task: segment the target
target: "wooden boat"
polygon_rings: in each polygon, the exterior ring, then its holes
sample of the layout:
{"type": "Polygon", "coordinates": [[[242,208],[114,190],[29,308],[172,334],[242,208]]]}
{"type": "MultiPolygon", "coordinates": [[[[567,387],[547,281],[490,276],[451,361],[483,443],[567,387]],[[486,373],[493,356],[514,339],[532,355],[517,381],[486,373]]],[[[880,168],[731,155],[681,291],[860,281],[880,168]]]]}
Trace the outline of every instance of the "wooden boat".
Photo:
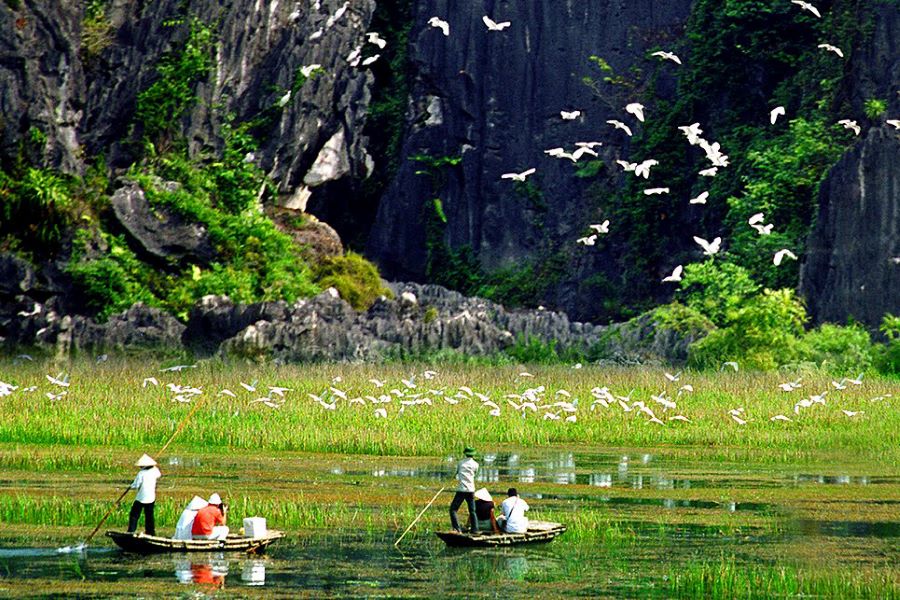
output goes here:
{"type": "Polygon", "coordinates": [[[152,536],[141,533],[130,533],[115,531],[107,531],[106,535],[125,551],[145,554],[156,553],[218,551],[240,551],[257,554],[263,553],[270,544],[284,536],[284,532],[269,530],[265,536],[254,538],[233,535],[229,535],[226,540],[178,540],[156,536],[152,536]]]}
{"type": "Polygon", "coordinates": [[[566,531],[566,526],[560,523],[537,521],[530,521],[527,533],[505,533],[495,534],[490,532],[478,533],[463,533],[452,531],[436,532],[436,535],[450,547],[493,547],[535,543],[547,543],[566,531]]]}

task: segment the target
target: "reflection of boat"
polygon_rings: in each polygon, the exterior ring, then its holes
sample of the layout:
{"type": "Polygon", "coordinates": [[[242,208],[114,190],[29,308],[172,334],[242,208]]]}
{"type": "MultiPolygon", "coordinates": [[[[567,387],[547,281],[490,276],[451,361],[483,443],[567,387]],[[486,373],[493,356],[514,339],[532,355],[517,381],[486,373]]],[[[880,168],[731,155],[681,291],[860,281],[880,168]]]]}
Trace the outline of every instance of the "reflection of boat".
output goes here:
{"type": "Polygon", "coordinates": [[[226,540],[176,540],[168,538],[137,533],[129,533],[113,531],[107,531],[106,535],[124,550],[143,554],[171,552],[232,551],[241,551],[249,553],[262,553],[270,544],[284,536],[284,532],[269,530],[265,536],[254,538],[233,535],[229,535],[226,540]]]}
{"type": "Polygon", "coordinates": [[[503,533],[499,534],[487,533],[461,533],[452,531],[444,532],[436,532],[437,536],[449,546],[458,547],[486,547],[549,542],[559,535],[566,531],[566,525],[554,522],[530,521],[528,531],[524,533],[503,533]]]}

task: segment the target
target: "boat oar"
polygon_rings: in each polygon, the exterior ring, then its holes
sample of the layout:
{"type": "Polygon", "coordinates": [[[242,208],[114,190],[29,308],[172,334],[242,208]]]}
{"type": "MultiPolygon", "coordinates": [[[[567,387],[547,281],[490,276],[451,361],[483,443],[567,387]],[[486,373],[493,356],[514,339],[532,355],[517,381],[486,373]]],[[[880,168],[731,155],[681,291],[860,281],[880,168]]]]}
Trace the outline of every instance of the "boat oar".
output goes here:
{"type": "Polygon", "coordinates": [[[397,546],[412,528],[436,500],[441,493],[446,490],[446,486],[440,489],[429,502],[425,507],[417,516],[414,520],[407,528],[399,538],[395,541],[394,545],[397,546]]]}
{"type": "MultiPolygon", "coordinates": [[[[131,488],[130,484],[121,494],[82,544],[75,549],[83,549],[90,542],[112,513],[119,505],[131,488]]],[[[178,425],[173,433],[156,455],[158,459],[165,451],[202,404],[205,398],[201,398],[198,402],[196,402],[192,409],[178,425]]]]}

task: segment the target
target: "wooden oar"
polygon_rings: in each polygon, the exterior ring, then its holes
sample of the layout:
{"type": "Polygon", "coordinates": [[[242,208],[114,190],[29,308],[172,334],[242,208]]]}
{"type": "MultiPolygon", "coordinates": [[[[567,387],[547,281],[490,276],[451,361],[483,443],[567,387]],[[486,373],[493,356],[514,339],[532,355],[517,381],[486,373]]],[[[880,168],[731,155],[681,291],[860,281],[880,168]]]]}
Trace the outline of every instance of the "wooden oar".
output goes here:
{"type": "MultiPolygon", "coordinates": [[[[156,455],[157,459],[162,456],[165,451],[187,423],[199,408],[205,399],[205,397],[198,400],[191,410],[179,424],[166,443],[162,447],[156,455]]],[[[81,545],[82,548],[89,543],[112,513],[118,506],[130,490],[130,485],[120,495],[90,534],[81,545]]]]}
{"type": "Polygon", "coordinates": [[[394,545],[397,546],[412,528],[419,520],[422,516],[435,501],[438,497],[446,488],[446,486],[440,489],[434,496],[431,500],[407,528],[399,538],[395,541],[394,545]]]}

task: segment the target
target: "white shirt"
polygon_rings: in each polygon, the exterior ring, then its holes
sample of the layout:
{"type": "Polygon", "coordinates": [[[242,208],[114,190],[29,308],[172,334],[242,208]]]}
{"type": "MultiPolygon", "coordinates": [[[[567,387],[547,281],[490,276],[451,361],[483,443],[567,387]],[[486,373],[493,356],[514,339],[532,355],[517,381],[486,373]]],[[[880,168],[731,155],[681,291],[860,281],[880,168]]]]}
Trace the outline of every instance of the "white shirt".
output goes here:
{"type": "Polygon", "coordinates": [[[505,531],[509,533],[525,533],[528,527],[529,521],[524,513],[529,510],[529,506],[524,500],[517,496],[512,496],[505,499],[501,504],[500,508],[506,520],[505,531]]]}
{"type": "Polygon", "coordinates": [[[191,540],[193,523],[198,511],[197,510],[185,509],[181,515],[176,525],[175,532],[173,539],[180,540],[191,540]]]}
{"type": "Polygon", "coordinates": [[[461,492],[475,492],[475,475],[480,465],[471,457],[467,457],[458,464],[456,477],[459,482],[456,491],[461,492]]]}
{"type": "Polygon", "coordinates": [[[141,469],[137,474],[134,481],[130,487],[137,490],[135,500],[140,503],[147,504],[153,503],[155,500],[157,480],[161,477],[161,473],[156,466],[149,469],[141,469]]]}

